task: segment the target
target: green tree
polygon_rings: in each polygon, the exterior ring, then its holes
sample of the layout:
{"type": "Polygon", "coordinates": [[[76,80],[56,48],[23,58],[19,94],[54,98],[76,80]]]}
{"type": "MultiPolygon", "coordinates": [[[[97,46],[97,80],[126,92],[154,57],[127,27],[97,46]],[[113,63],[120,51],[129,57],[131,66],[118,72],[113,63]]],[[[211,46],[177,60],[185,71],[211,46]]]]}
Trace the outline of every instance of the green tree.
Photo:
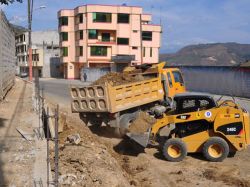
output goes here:
{"type": "Polygon", "coordinates": [[[22,2],[24,1],[22,0],[0,0],[0,4],[4,4],[7,5],[16,1],[17,2],[23,3],[22,2]]]}

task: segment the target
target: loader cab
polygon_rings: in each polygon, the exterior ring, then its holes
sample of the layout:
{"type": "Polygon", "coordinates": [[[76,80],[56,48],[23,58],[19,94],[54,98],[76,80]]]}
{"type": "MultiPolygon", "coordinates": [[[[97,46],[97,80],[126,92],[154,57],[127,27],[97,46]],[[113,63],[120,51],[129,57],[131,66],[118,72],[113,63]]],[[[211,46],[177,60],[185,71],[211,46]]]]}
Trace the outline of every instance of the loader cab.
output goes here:
{"type": "Polygon", "coordinates": [[[183,77],[179,69],[177,68],[167,68],[163,70],[163,74],[165,77],[167,81],[166,80],[167,85],[166,85],[168,89],[168,97],[174,98],[173,97],[177,94],[178,94],[186,92],[186,90],[183,77]]]}
{"type": "Polygon", "coordinates": [[[174,112],[175,114],[179,114],[193,112],[199,111],[206,110],[213,108],[217,106],[214,100],[211,96],[203,95],[178,95],[174,97],[174,102],[175,108],[174,112]]]}

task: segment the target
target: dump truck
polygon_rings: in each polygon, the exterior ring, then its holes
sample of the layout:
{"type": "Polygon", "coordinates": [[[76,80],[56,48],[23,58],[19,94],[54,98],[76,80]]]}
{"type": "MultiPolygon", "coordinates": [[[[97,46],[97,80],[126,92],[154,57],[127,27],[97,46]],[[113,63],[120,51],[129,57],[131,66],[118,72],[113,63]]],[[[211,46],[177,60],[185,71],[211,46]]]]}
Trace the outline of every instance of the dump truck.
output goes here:
{"type": "Polygon", "coordinates": [[[246,149],[250,143],[250,124],[248,111],[241,107],[232,100],[216,101],[210,95],[196,94],[181,94],[174,97],[175,106],[173,110],[166,112],[162,112],[162,114],[158,116],[156,121],[146,132],[138,133],[126,133],[130,138],[142,146],[145,147],[150,144],[158,145],[166,160],[176,162],[183,160],[186,157],[187,153],[194,153],[201,152],[207,160],[215,162],[223,161],[230,153],[232,155],[239,151],[246,149]]]}
{"type": "Polygon", "coordinates": [[[72,86],[70,90],[72,99],[71,107],[73,113],[79,113],[81,119],[88,125],[100,125],[104,123],[109,126],[117,128],[121,134],[124,134],[126,130],[138,115],[138,111],[145,111],[150,110],[156,113],[160,111],[164,111],[171,107],[171,103],[172,99],[175,94],[182,93],[186,91],[182,75],[178,68],[164,68],[165,62],[157,64],[144,64],[139,66],[129,67],[125,68],[122,74],[124,79],[132,79],[132,81],[119,84],[113,84],[116,80],[112,82],[104,82],[87,86],[72,86]]]}

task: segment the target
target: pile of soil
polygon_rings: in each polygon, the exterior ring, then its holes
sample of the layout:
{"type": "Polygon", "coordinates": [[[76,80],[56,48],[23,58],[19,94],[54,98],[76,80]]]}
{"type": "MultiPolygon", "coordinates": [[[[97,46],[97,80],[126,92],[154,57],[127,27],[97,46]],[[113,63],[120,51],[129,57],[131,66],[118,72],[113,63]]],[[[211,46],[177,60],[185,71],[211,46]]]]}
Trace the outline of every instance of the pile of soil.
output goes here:
{"type": "Polygon", "coordinates": [[[142,111],[142,113],[141,111],[135,121],[130,125],[129,130],[130,132],[135,133],[143,133],[147,131],[155,122],[156,121],[155,118],[151,117],[148,113],[142,111]]]}
{"type": "MultiPolygon", "coordinates": [[[[76,119],[67,119],[67,125],[62,133],[59,134],[59,180],[60,186],[102,186],[106,187],[111,186],[129,186],[128,180],[126,177],[126,173],[115,158],[109,153],[109,148],[100,142],[99,143],[98,137],[92,134],[86,126],[72,126],[69,124],[75,124],[76,119]],[[79,134],[81,139],[80,143],[76,145],[67,141],[67,136],[76,134],[79,134]]],[[[52,148],[50,158],[51,156],[51,163],[52,171],[54,171],[54,152],[52,148]]]]}
{"type": "Polygon", "coordinates": [[[142,75],[137,75],[133,76],[128,74],[129,73],[124,73],[110,72],[100,78],[91,84],[94,85],[101,85],[107,83],[108,83],[113,86],[116,86],[124,84],[132,83],[137,81],[141,81],[145,79],[144,78],[142,75]]]}

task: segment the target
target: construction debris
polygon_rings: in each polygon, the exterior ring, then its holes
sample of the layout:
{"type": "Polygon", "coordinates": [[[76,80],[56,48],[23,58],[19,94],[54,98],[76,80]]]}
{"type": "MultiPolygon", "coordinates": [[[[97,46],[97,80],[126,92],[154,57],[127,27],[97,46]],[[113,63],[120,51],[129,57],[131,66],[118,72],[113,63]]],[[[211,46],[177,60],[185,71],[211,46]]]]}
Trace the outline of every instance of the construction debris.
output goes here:
{"type": "Polygon", "coordinates": [[[77,145],[81,142],[81,138],[79,134],[73,134],[75,135],[70,135],[67,137],[67,141],[70,143],[77,145]]]}
{"type": "Polygon", "coordinates": [[[30,143],[31,143],[31,142],[33,139],[32,135],[31,135],[24,131],[19,128],[16,128],[17,132],[21,134],[22,137],[30,143]]]}

